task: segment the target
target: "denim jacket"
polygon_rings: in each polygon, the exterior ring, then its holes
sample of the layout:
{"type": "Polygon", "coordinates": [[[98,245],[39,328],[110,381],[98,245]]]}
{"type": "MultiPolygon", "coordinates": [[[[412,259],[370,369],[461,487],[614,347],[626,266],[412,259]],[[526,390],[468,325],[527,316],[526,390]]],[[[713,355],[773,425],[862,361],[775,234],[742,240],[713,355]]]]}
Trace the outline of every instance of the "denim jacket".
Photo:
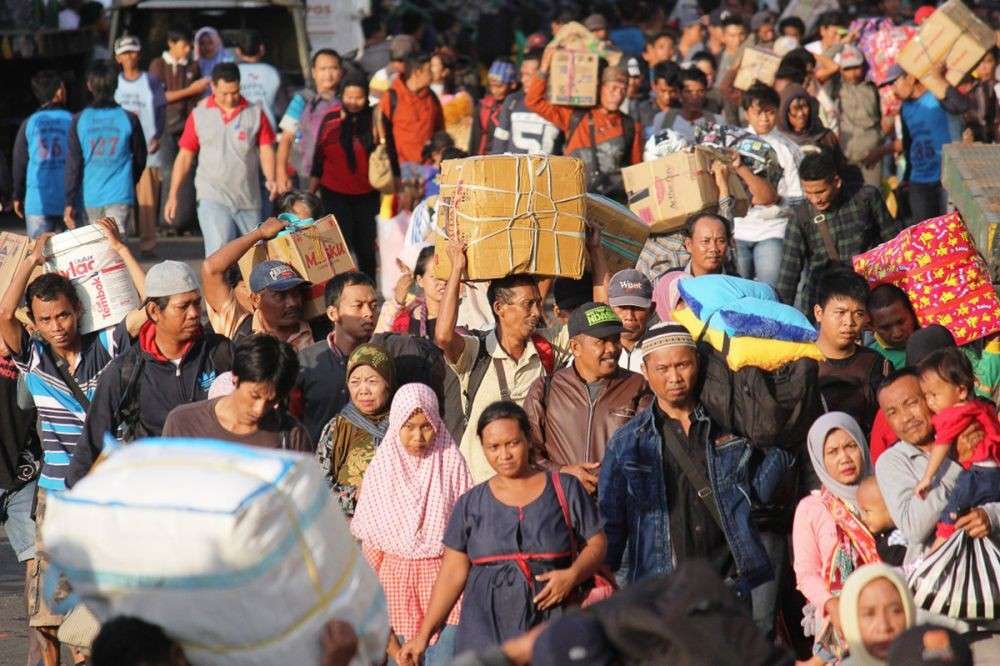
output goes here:
{"type": "MultiPolygon", "coordinates": [[[[654,404],[638,414],[612,436],[601,466],[599,482],[599,507],[604,518],[608,544],[606,560],[613,570],[618,570],[628,547],[626,581],[630,583],[651,576],[669,572],[674,568],[663,466],[663,440],[654,415],[654,404]]],[[[692,414],[691,426],[705,445],[709,479],[723,524],[723,530],[735,560],[739,578],[734,583],[735,592],[744,593],[773,578],[774,572],[757,530],[750,518],[753,505],[767,501],[792,463],[792,456],[780,448],[765,449],[762,456],[753,456],[754,448],[746,437],[712,440],[712,422],[700,403],[692,414]]]]}

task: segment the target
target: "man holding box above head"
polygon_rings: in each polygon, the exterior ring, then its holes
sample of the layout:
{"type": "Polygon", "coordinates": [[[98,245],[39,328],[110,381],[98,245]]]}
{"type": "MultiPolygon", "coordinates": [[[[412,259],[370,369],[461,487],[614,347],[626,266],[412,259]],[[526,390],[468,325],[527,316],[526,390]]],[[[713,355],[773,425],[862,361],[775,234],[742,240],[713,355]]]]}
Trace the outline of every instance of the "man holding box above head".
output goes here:
{"type": "Polygon", "coordinates": [[[600,77],[599,104],[590,108],[574,108],[552,104],[545,96],[550,65],[557,49],[551,43],[546,49],[538,72],[526,90],[525,100],[529,109],[558,127],[565,135],[564,154],[581,159],[584,163],[588,190],[625,202],[625,194],[620,169],[642,161],[642,132],[637,122],[619,110],[625,98],[628,76],[620,67],[605,65],[600,77]]]}
{"type": "Polygon", "coordinates": [[[195,174],[199,222],[204,238],[206,256],[211,255],[228,242],[240,235],[249,233],[259,222],[261,195],[257,170],[264,174],[269,197],[276,197],[275,172],[274,130],[260,106],[248,104],[240,93],[240,70],[235,63],[220,63],[212,70],[212,96],[188,116],[179,144],[181,149],[173,165],[169,196],[163,211],[167,223],[173,223],[178,206],[178,192],[198,155],[198,163],[195,174]]]}
{"type": "MultiPolygon", "coordinates": [[[[460,449],[465,457],[474,482],[479,483],[493,476],[494,471],[487,462],[474,427],[482,411],[497,400],[511,400],[522,405],[533,382],[544,375],[550,375],[556,366],[555,351],[551,342],[538,329],[543,319],[543,301],[536,276],[526,274],[514,274],[490,282],[487,292],[495,323],[495,330],[469,335],[460,335],[455,332],[462,277],[468,261],[464,243],[453,239],[446,246],[451,269],[439,311],[434,341],[443,352],[446,363],[459,378],[465,427],[460,440],[460,449]]],[[[604,283],[607,271],[598,234],[590,234],[586,243],[593,270],[593,296],[596,301],[606,301],[604,283]]]]}
{"type": "MultiPolygon", "coordinates": [[[[25,382],[37,411],[43,454],[35,515],[37,528],[42,528],[45,492],[65,490],[67,469],[78,451],[85,419],[100,378],[111,361],[129,349],[131,339],[147,319],[143,310],[133,311],[114,326],[85,334],[80,333],[79,325],[85,307],[75,286],[68,278],[58,273],[44,273],[28,283],[32,273],[45,264],[45,247],[52,233],[44,233],[35,240],[32,253],[22,261],[0,303],[0,334],[25,382]],[[27,302],[27,314],[35,330],[33,337],[14,315],[23,297],[27,302]]],[[[29,609],[29,623],[34,633],[30,636],[48,663],[57,663],[60,647],[56,634],[63,617],[51,611],[40,592],[47,565],[37,557],[27,563],[27,583],[29,594],[42,600],[29,609]]],[[[121,239],[116,222],[108,217],[95,221],[107,237],[110,248],[120,255],[141,297],[144,291],[144,272],[121,239]]]]}
{"type": "Polygon", "coordinates": [[[287,223],[271,217],[255,230],[228,243],[206,259],[202,266],[202,278],[208,318],[213,330],[235,342],[254,333],[267,333],[290,344],[296,351],[301,351],[314,343],[314,334],[302,315],[307,291],[312,283],[304,279],[287,263],[273,260],[260,262],[252,270],[249,281],[250,300],[254,310],[249,311],[240,304],[234,289],[227,281],[226,274],[259,241],[266,242],[276,237],[285,227],[287,223]]]}

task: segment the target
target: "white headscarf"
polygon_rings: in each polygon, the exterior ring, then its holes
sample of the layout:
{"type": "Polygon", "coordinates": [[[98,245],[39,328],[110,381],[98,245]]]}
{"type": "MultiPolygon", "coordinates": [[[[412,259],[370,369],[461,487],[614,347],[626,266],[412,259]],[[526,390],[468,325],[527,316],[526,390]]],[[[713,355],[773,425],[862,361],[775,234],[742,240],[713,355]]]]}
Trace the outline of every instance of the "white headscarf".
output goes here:
{"type": "Polygon", "coordinates": [[[905,622],[904,631],[914,625],[916,618],[916,610],[913,598],[904,579],[894,568],[882,563],[866,564],[854,571],[846,581],[840,595],[839,613],[844,637],[849,647],[849,663],[853,666],[884,666],[885,662],[871,655],[862,641],[858,616],[859,597],[865,586],[876,579],[884,578],[893,584],[899,593],[905,611],[905,622]]]}

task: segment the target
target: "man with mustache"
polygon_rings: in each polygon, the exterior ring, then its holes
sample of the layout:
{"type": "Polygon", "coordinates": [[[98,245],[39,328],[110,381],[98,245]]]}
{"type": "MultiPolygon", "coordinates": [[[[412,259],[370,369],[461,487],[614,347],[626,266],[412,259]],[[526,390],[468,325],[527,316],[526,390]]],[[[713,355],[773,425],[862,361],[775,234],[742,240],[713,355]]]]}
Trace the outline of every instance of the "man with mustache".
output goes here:
{"type": "Polygon", "coordinates": [[[731,225],[721,216],[711,213],[703,213],[691,217],[683,229],[685,248],[691,256],[683,271],[695,277],[708,274],[728,274],[727,264],[731,248],[731,225]]]}
{"type": "MultiPolygon", "coordinates": [[[[923,556],[934,541],[936,524],[962,469],[960,464],[950,459],[946,460],[938,474],[934,485],[923,499],[914,495],[914,489],[927,467],[930,449],[935,439],[931,413],[920,386],[918,373],[911,367],[904,367],[885,378],[878,391],[878,402],[899,441],[881,455],[875,465],[876,479],[892,519],[907,540],[907,549],[904,563],[911,563],[923,556]]],[[[955,528],[964,529],[971,538],[987,537],[1000,522],[1000,503],[990,503],[970,510],[955,522],[955,528]]],[[[981,426],[974,424],[959,436],[956,445],[960,452],[975,446],[984,435],[981,426]]]]}
{"type": "Polygon", "coordinates": [[[259,241],[268,242],[286,227],[286,222],[271,217],[255,230],[228,243],[206,259],[202,266],[202,277],[209,321],[214,331],[236,342],[255,333],[267,333],[289,344],[297,351],[301,351],[315,343],[314,336],[309,324],[303,319],[303,308],[311,282],[304,280],[288,263],[277,261],[264,261],[254,267],[249,280],[251,311],[244,307],[236,297],[236,291],[225,278],[227,274],[245,253],[259,241]]]}
{"type": "Polygon", "coordinates": [[[620,366],[633,372],[640,372],[642,359],[642,339],[647,329],[650,319],[655,311],[655,305],[652,298],[652,285],[648,277],[636,269],[624,269],[614,274],[609,281],[607,295],[607,302],[622,322],[620,366]]]}
{"type": "Polygon", "coordinates": [[[600,465],[608,441],[614,432],[637,413],[641,402],[649,403],[651,399],[643,376],[618,366],[622,321],[607,304],[588,302],[575,309],[569,319],[569,348],[573,358],[572,364],[534,382],[523,405],[531,423],[532,442],[537,460],[552,468],[576,476],[590,493],[596,492],[600,465]]]}

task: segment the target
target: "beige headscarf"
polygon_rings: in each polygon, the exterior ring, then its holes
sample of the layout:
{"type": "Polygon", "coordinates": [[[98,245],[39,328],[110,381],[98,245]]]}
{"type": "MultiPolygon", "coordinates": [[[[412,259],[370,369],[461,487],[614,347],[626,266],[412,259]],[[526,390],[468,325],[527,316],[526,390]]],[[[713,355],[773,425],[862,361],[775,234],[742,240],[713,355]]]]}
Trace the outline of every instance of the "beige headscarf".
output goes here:
{"type": "Polygon", "coordinates": [[[861,592],[868,583],[880,578],[884,578],[890,581],[898,591],[904,607],[906,622],[904,630],[914,626],[916,617],[916,610],[912,595],[907,586],[905,581],[895,569],[882,563],[863,565],[854,571],[847,580],[841,592],[839,609],[843,634],[849,648],[850,657],[849,662],[852,666],[884,666],[885,662],[871,655],[862,642],[858,617],[858,605],[861,592]]]}

